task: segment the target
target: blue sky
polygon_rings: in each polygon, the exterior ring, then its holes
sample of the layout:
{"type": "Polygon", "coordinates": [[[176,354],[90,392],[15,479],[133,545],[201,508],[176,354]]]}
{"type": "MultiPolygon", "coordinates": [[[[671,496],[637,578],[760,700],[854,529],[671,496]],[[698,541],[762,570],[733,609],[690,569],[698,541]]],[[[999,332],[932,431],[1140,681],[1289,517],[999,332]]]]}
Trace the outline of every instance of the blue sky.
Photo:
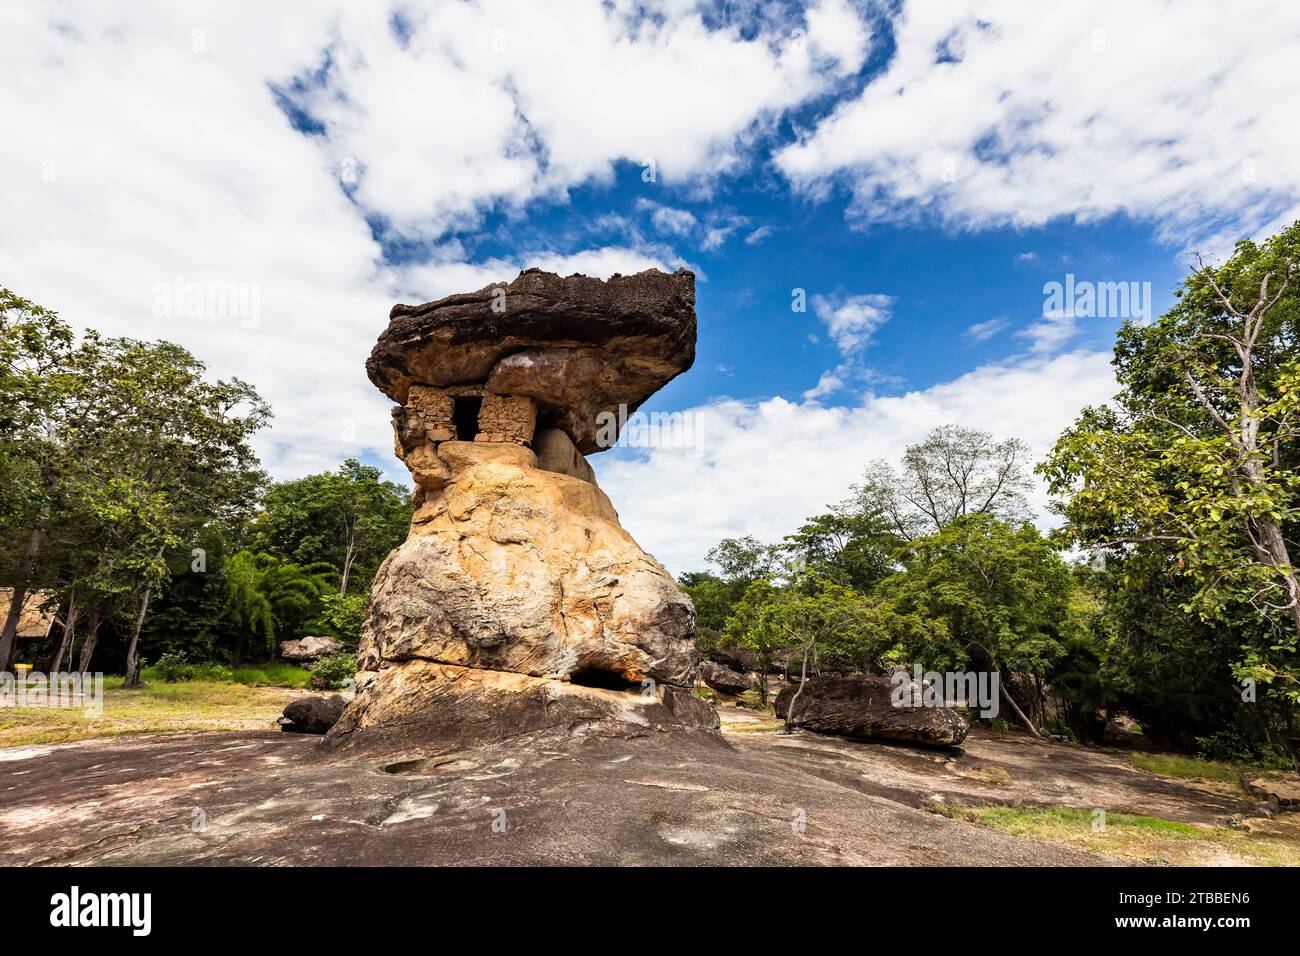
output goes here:
{"type": "MultiPolygon", "coordinates": [[[[217,375],[246,378],[274,405],[276,420],[257,445],[268,471],[289,478],[358,457],[406,479],[391,451],[387,402],[365,378],[362,364],[395,301],[423,301],[509,279],[528,266],[600,276],[684,265],[698,272],[699,345],[696,366],[657,395],[647,408],[682,412],[698,425],[691,446],[611,450],[592,460],[627,528],[675,573],[696,566],[719,537],[748,533],[772,541],[845,493],[863,469],[950,421],[1024,439],[1041,455],[1082,406],[1112,394],[1109,352],[1119,316],[1067,317],[1044,309],[1045,282],[1150,283],[1154,314],[1167,307],[1193,249],[1221,255],[1241,236],[1263,236],[1300,217],[1300,121],[1287,97],[1300,36],[1300,6],[1249,0],[1230,18],[1211,0],[1142,3],[1098,0],[1041,10],[1019,0],[758,2],[673,0],[445,0],[354,5],[324,1],[105,4],[32,0],[6,7],[0,108],[16,133],[0,145],[7,211],[0,219],[0,281],[84,326],[186,344],[217,375]],[[203,290],[235,288],[244,307],[180,312],[159,299],[176,282],[203,290]],[[795,289],[806,294],[807,311],[790,310],[795,289]]],[[[1050,523],[1041,488],[1033,501],[1050,523]]]]}

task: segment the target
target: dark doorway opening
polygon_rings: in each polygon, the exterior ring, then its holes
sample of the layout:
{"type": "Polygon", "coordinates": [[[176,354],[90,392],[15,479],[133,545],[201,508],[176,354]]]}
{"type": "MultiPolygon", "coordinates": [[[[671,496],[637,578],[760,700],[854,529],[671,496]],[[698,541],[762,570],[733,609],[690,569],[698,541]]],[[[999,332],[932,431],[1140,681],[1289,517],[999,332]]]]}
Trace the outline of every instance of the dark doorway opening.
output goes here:
{"type": "Polygon", "coordinates": [[[622,691],[641,690],[641,683],[637,681],[631,681],[624,677],[622,673],[594,668],[584,668],[572,673],[569,677],[570,683],[582,686],[622,691]]]}
{"type": "Polygon", "coordinates": [[[453,414],[453,420],[457,435],[457,439],[461,441],[473,441],[478,431],[478,417],[482,402],[481,397],[456,397],[454,401],[453,414]]]}

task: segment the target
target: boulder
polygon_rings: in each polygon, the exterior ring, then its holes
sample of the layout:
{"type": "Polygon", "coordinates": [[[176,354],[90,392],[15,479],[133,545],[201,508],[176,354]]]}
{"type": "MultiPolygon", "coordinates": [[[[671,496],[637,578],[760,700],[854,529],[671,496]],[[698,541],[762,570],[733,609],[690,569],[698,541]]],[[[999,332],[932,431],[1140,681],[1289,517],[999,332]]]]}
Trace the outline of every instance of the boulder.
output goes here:
{"type": "Polygon", "coordinates": [[[714,661],[710,660],[702,662],[699,669],[700,677],[707,686],[719,692],[734,695],[738,695],[754,688],[755,683],[753,677],[740,673],[714,661]]]}
{"type": "Polygon", "coordinates": [[[1295,774],[1262,776],[1246,781],[1246,789],[1253,795],[1272,804],[1277,809],[1294,812],[1300,810],[1300,778],[1295,774]]]}
{"type": "Polygon", "coordinates": [[[557,745],[578,738],[620,737],[653,732],[717,731],[720,721],[712,707],[683,688],[655,683],[621,690],[577,684],[559,679],[534,677],[500,670],[484,670],[414,659],[389,666],[373,675],[326,738],[327,750],[362,749],[371,753],[462,749],[526,735],[557,745]]]}
{"type": "Polygon", "coordinates": [[[578,450],[564,430],[557,428],[539,430],[534,440],[533,447],[537,457],[537,467],[542,470],[568,475],[596,485],[596,477],[592,467],[578,450]]]}
{"type": "MultiPolygon", "coordinates": [[[[916,702],[899,707],[894,704],[894,682],[887,676],[855,676],[851,677],[815,676],[807,679],[795,705],[794,725],[817,733],[945,746],[958,746],[965,738],[969,729],[966,721],[950,707],[920,705],[920,694],[907,694],[905,699],[916,702]]],[[[780,691],[775,705],[777,716],[784,718],[800,685],[787,683],[780,691]]]]}
{"type": "Polygon", "coordinates": [[[279,651],[282,658],[286,660],[298,662],[308,662],[313,661],[320,657],[339,652],[344,646],[341,641],[331,637],[309,636],[298,640],[292,640],[281,642],[279,646],[279,651]]]}
{"type": "Polygon", "coordinates": [[[309,696],[297,698],[284,707],[283,716],[276,721],[284,732],[311,734],[325,734],[338,722],[346,707],[346,700],[340,695],[335,694],[328,697],[309,696]]]}
{"type": "Polygon", "coordinates": [[[754,651],[743,647],[714,647],[710,652],[710,656],[713,660],[734,671],[745,673],[756,671],[758,667],[758,658],[754,651]]]}

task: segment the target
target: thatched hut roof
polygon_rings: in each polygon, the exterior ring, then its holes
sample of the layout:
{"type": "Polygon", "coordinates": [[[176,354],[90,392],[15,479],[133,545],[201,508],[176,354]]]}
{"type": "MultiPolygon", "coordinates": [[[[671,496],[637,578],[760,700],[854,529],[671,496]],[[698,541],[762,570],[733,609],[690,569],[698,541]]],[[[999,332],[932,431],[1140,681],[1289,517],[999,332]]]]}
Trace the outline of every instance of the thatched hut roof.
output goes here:
{"type": "MultiPolygon", "coordinates": [[[[44,638],[48,636],[55,622],[57,607],[53,591],[34,591],[26,594],[18,624],[17,638],[44,638]]],[[[13,588],[0,587],[0,615],[7,614],[13,593],[13,588]]]]}

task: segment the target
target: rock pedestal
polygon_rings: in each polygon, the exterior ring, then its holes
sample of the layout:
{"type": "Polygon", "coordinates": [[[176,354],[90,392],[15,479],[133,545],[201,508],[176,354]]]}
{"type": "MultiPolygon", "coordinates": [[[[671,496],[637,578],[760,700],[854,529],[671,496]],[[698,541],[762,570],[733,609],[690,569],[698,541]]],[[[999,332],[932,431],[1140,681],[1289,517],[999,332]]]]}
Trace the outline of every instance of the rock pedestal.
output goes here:
{"type": "Polygon", "coordinates": [[[630,412],[694,359],[693,275],[652,271],[607,282],[528,271],[511,283],[417,307],[397,306],[367,365],[372,381],[401,404],[394,412],[396,447],[416,482],[410,537],[384,561],[375,579],[360,650],[357,696],[329,736],[332,743],[441,733],[454,724],[491,737],[558,723],[683,729],[716,728],[716,714],[690,693],[697,671],[694,609],[667,571],[628,536],[584,456],[606,448],[630,412]]]}

